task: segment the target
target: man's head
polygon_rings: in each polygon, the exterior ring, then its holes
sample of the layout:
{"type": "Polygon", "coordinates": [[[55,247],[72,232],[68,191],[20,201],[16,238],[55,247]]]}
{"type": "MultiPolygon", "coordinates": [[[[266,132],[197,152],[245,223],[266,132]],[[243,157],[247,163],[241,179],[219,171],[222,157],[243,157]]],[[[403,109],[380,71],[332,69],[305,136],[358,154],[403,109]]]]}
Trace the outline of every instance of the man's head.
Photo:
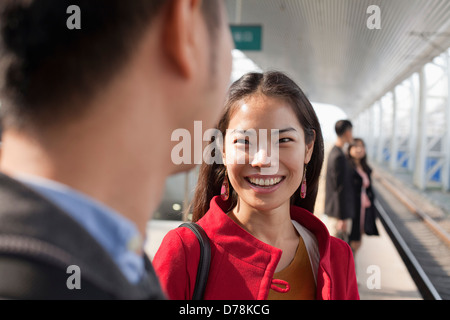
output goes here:
{"type": "Polygon", "coordinates": [[[193,128],[194,120],[202,120],[204,129],[212,127],[216,121],[222,108],[230,78],[232,41],[222,0],[0,0],[0,84],[4,129],[1,165],[3,171],[11,175],[22,173],[40,176],[66,184],[104,203],[133,220],[144,234],[147,220],[160,200],[166,176],[191,167],[180,168],[170,161],[172,147],[171,134],[177,128],[193,128]],[[81,29],[67,27],[78,18],[81,29]],[[72,17],[74,5],[79,8],[79,17],[72,17]]]}
{"type": "Polygon", "coordinates": [[[348,120],[339,120],[335,125],[335,130],[338,137],[345,143],[350,143],[353,139],[352,130],[353,126],[351,122],[348,120]]]}
{"type": "MultiPolygon", "coordinates": [[[[76,121],[82,116],[89,114],[91,103],[98,95],[103,93],[111,82],[122,76],[141,47],[153,41],[154,50],[149,51],[148,61],[154,62],[154,69],[150,70],[142,65],[142,82],[146,82],[152,76],[159,76],[165,82],[170,75],[173,88],[167,88],[168,95],[185,94],[177,88],[177,81],[204,87],[202,92],[195,92],[195,88],[189,88],[198,97],[180,97],[184,105],[174,106],[170,113],[183,115],[186,120],[201,120],[192,117],[202,115],[216,117],[228,84],[231,59],[231,43],[222,0],[66,0],[1,0],[0,11],[2,64],[0,70],[2,109],[6,126],[21,129],[32,127],[36,129],[76,121]],[[66,24],[71,15],[67,10],[73,4],[80,8],[80,29],[70,30],[66,24]],[[206,58],[196,56],[201,49],[206,58]],[[151,74],[159,71],[159,75],[151,74]]],[[[148,87],[150,91],[158,88],[148,87]]]]}

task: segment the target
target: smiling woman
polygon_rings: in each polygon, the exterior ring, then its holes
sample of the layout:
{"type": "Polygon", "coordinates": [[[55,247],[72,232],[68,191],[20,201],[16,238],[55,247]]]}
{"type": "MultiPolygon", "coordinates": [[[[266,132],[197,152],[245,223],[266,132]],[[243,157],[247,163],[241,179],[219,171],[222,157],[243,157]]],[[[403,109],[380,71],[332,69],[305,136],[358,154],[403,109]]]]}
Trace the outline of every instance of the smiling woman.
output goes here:
{"type": "MultiPolygon", "coordinates": [[[[290,175],[291,181],[297,183],[296,190],[290,190],[287,194],[290,199],[291,203],[313,212],[318,188],[318,181],[323,161],[323,141],[320,124],[311,104],[302,91],[292,80],[283,73],[274,71],[265,73],[248,73],[233,84],[230,88],[222,115],[217,127],[224,137],[225,150],[224,155],[227,159],[234,159],[237,164],[243,163],[250,164],[257,161],[263,162],[259,165],[259,174],[267,172],[281,162],[281,153],[293,157],[292,161],[298,168],[300,178],[290,175]],[[267,139],[272,143],[267,143],[263,136],[259,135],[259,146],[268,146],[258,149],[251,143],[257,141],[248,133],[253,131],[271,133],[267,139]],[[304,200],[300,196],[300,186],[304,168],[306,168],[307,194],[304,200]],[[306,146],[313,146],[309,151],[307,162],[303,161],[306,146]],[[276,160],[272,151],[278,149],[280,154],[276,160]],[[293,155],[293,151],[301,153],[293,155]],[[240,159],[243,154],[246,159],[240,159]],[[265,164],[270,160],[270,165],[265,164]],[[278,136],[272,133],[278,132],[278,136]]],[[[197,222],[208,210],[211,199],[220,193],[221,186],[225,176],[226,166],[219,163],[202,166],[194,199],[192,204],[193,220],[197,222]]],[[[231,181],[230,209],[237,205],[238,195],[234,190],[237,185],[231,181]]],[[[232,162],[227,160],[225,164],[232,162]]]]}
{"type": "MultiPolygon", "coordinates": [[[[324,225],[312,214],[317,194],[318,182],[323,160],[323,141],[320,125],[312,106],[300,88],[285,74],[277,72],[247,74],[233,84],[230,89],[222,116],[217,127],[219,135],[224,137],[222,157],[227,160],[220,163],[206,161],[202,165],[193,202],[193,219],[203,228],[210,239],[211,249],[211,262],[208,280],[204,295],[204,299],[358,299],[358,294],[352,254],[347,244],[330,236],[324,225]],[[269,174],[265,169],[273,169],[269,174]]],[[[184,227],[169,232],[163,241],[153,261],[167,295],[172,299],[192,299],[201,249],[195,235],[184,227]]],[[[209,156],[216,158],[219,149],[214,148],[209,156]]]]}
{"type": "MultiPolygon", "coordinates": [[[[233,115],[229,121],[227,129],[232,131],[238,127],[247,130],[254,128],[256,132],[277,130],[275,137],[258,136],[259,140],[268,140],[272,143],[259,144],[258,148],[251,148],[239,134],[225,136],[225,155],[232,154],[231,158],[237,158],[234,153],[241,153],[245,160],[237,164],[227,162],[225,167],[235,192],[236,203],[233,212],[237,214],[237,208],[244,208],[248,205],[261,211],[273,210],[285,204],[289,205],[291,197],[293,202],[299,195],[299,187],[303,179],[304,168],[309,164],[314,149],[316,128],[320,132],[320,126],[314,126],[310,129],[311,135],[306,139],[301,121],[294,111],[295,107],[280,95],[268,95],[258,92],[237,102],[230,109],[233,115]],[[272,167],[276,168],[271,175],[267,175],[263,170],[272,167]],[[269,187],[271,179],[277,179],[278,183],[269,187]],[[251,183],[250,178],[254,179],[258,183],[251,183]],[[274,149],[278,151],[274,158],[274,149]]],[[[311,163],[311,167],[320,167],[322,163],[311,163]]],[[[315,195],[310,193],[310,200],[315,201],[315,195]]],[[[311,185],[315,182],[315,177],[310,177],[311,185]]],[[[300,110],[307,110],[306,105],[300,110]]],[[[319,147],[315,152],[321,152],[319,147]]],[[[320,158],[319,154],[316,159],[320,158]]]]}

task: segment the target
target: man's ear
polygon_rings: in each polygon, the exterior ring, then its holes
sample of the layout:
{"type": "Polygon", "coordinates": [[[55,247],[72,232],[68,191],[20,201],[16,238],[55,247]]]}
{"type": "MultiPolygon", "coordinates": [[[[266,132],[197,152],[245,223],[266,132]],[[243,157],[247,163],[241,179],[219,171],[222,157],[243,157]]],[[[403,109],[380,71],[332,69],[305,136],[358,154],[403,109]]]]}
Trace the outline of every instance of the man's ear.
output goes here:
{"type": "Polygon", "coordinates": [[[310,162],[314,148],[314,146],[316,138],[316,134],[315,130],[313,130],[314,134],[313,138],[310,143],[306,144],[305,160],[304,163],[307,164],[310,162]]]}
{"type": "Polygon", "coordinates": [[[164,29],[162,42],[166,56],[170,61],[175,69],[185,78],[190,78],[196,70],[196,46],[199,41],[197,37],[202,33],[198,30],[202,25],[199,20],[203,18],[202,11],[202,0],[172,0],[167,9],[167,13],[164,25],[164,29]]]}

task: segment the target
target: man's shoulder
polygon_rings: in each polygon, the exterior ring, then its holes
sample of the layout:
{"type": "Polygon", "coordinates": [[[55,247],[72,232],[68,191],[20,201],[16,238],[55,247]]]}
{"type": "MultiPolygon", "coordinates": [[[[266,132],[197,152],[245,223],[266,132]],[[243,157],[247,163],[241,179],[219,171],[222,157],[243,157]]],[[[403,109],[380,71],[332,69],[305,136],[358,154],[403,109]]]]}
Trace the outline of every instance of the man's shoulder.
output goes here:
{"type": "Polygon", "coordinates": [[[52,243],[63,248],[69,247],[73,247],[73,249],[82,250],[80,246],[73,245],[74,239],[70,236],[74,234],[80,237],[77,241],[89,241],[93,240],[85,230],[73,219],[61,209],[50,201],[25,185],[14,179],[3,174],[0,174],[0,234],[35,238],[45,242],[52,243]]]}
{"type": "MultiPolygon", "coordinates": [[[[80,265],[84,263],[82,251],[96,249],[96,244],[80,226],[60,209],[44,198],[13,178],[0,173],[0,269],[4,277],[0,281],[0,295],[21,298],[45,298],[54,295],[57,299],[58,295],[63,299],[81,295],[75,291],[69,291],[66,284],[68,267],[74,265],[80,265]],[[40,288],[41,294],[36,293],[33,288],[40,288]],[[24,283],[25,279],[29,283],[24,283]]],[[[85,281],[85,286],[91,286],[91,282],[85,281]]],[[[85,294],[95,290],[85,290],[85,294]]],[[[97,295],[101,298],[107,296],[97,295]]]]}
{"type": "Polygon", "coordinates": [[[345,156],[345,155],[342,149],[339,147],[335,145],[334,145],[330,151],[330,156],[335,157],[340,157],[345,156]]]}
{"type": "Polygon", "coordinates": [[[345,158],[345,155],[341,149],[335,145],[334,145],[330,151],[328,157],[327,166],[328,170],[334,170],[335,166],[337,165],[336,162],[339,162],[341,158],[345,158]]]}
{"type": "Polygon", "coordinates": [[[58,298],[62,290],[66,295],[60,296],[64,299],[93,298],[121,298],[133,297],[137,299],[142,299],[149,290],[135,287],[129,283],[109,255],[93,237],[79,224],[61,209],[23,184],[5,175],[0,174],[0,270],[4,269],[0,281],[0,295],[7,299],[8,289],[29,288],[27,277],[20,276],[27,273],[35,286],[42,288],[43,294],[32,295],[34,291],[22,291],[30,294],[18,295],[27,298],[46,298],[45,292],[58,298]],[[76,266],[81,274],[83,288],[80,292],[68,290],[66,282],[72,273],[70,266],[76,266]]]}
{"type": "Polygon", "coordinates": [[[86,299],[90,300],[95,299],[113,299],[114,295],[104,290],[83,278],[83,271],[73,269],[68,270],[50,262],[46,262],[36,259],[31,259],[22,255],[12,254],[3,254],[0,251],[0,273],[2,276],[0,279],[0,299],[18,299],[61,300],[86,299]]]}

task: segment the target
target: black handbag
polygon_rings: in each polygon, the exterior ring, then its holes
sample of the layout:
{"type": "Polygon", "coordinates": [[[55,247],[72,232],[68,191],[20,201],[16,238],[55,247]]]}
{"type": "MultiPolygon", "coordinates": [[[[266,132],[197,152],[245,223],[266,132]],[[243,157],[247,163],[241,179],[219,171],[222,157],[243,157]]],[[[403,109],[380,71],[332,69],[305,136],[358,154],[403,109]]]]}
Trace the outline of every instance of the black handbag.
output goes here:
{"type": "Polygon", "coordinates": [[[210,266],[211,258],[211,249],[209,239],[206,233],[201,226],[195,223],[183,223],[178,227],[185,227],[191,230],[196,236],[199,242],[200,246],[200,258],[197,271],[197,275],[192,300],[203,300],[205,290],[208,278],[210,266]]]}

